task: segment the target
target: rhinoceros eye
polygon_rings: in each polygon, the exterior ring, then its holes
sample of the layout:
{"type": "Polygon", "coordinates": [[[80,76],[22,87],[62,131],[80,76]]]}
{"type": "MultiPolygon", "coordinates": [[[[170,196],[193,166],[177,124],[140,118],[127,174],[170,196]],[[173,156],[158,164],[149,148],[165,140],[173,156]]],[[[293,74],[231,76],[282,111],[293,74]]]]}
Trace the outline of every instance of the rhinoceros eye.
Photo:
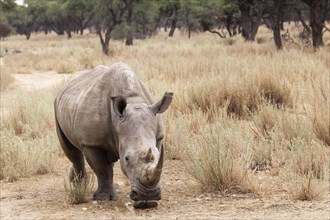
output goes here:
{"type": "Polygon", "coordinates": [[[129,161],[129,156],[125,156],[125,160],[127,164],[129,161]]]}

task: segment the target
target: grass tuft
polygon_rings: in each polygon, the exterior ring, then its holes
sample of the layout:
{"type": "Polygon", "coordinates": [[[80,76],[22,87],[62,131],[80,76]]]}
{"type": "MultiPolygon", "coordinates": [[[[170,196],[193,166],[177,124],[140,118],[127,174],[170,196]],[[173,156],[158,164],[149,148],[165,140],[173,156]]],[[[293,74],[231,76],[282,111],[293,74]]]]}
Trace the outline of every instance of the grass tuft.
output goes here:
{"type": "Polygon", "coordinates": [[[76,177],[71,182],[67,177],[64,181],[64,187],[66,192],[68,204],[78,204],[82,203],[87,202],[87,200],[86,196],[93,190],[94,184],[94,175],[92,174],[87,173],[85,177],[82,178],[80,175],[73,175],[76,177]]]}

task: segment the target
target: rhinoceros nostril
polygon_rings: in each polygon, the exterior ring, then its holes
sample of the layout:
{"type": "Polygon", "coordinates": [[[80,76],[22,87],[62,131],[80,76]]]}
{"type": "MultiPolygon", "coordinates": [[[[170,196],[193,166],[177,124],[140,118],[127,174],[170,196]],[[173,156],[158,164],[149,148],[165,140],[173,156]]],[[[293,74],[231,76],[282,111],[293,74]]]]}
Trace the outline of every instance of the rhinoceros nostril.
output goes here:
{"type": "Polygon", "coordinates": [[[133,200],[137,200],[138,198],[138,193],[134,190],[132,190],[130,194],[130,198],[133,200]]]}

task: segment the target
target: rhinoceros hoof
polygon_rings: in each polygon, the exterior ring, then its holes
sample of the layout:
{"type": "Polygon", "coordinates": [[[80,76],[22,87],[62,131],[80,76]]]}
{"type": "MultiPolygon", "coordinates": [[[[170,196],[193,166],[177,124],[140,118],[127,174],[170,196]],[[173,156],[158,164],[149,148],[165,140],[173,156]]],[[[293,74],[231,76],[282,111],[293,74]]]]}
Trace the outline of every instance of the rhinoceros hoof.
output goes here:
{"type": "Polygon", "coordinates": [[[103,192],[99,193],[94,193],[93,199],[95,200],[99,200],[104,201],[110,200],[114,201],[117,200],[117,196],[115,194],[111,194],[103,192]]]}
{"type": "Polygon", "coordinates": [[[133,205],[134,208],[140,209],[153,208],[158,206],[158,205],[157,201],[153,200],[146,201],[142,200],[143,201],[135,201],[133,205]]]}

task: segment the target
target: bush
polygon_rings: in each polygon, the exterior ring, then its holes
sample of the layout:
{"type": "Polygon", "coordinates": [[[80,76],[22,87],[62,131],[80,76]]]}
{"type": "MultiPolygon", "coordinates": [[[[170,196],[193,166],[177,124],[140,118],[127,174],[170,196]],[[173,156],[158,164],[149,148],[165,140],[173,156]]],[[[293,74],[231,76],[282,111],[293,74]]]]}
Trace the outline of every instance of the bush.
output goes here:
{"type": "Polygon", "coordinates": [[[12,31],[13,31],[11,26],[8,24],[0,22],[0,41],[1,39],[1,38],[5,38],[9,36],[12,31]]]}

